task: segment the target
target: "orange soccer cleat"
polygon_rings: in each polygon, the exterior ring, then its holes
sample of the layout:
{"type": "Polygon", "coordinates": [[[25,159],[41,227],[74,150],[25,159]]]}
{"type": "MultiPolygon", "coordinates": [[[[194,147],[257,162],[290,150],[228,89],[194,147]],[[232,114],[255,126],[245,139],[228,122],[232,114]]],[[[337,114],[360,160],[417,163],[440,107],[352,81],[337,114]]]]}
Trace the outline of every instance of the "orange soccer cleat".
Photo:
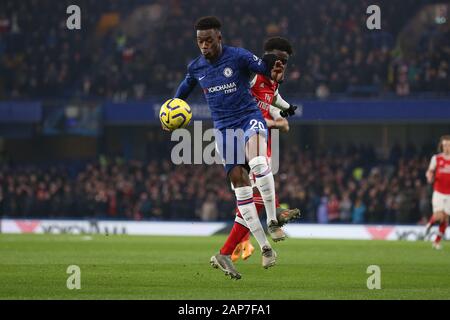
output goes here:
{"type": "Polygon", "coordinates": [[[242,242],[242,259],[245,260],[249,258],[253,253],[255,249],[253,245],[252,245],[250,240],[249,240],[242,242]]]}
{"type": "Polygon", "coordinates": [[[243,249],[242,242],[237,245],[232,254],[231,257],[232,262],[236,262],[240,257],[242,253],[243,249]]]}

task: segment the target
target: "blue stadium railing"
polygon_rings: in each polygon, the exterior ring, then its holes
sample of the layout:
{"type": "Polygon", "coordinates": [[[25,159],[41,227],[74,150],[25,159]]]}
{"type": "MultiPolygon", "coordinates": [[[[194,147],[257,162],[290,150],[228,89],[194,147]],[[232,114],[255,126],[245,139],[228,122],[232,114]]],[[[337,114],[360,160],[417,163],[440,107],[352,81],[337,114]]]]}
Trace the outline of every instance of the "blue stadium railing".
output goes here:
{"type": "MultiPolygon", "coordinates": [[[[5,131],[6,126],[23,124],[24,125],[41,124],[50,134],[52,126],[61,125],[77,134],[95,134],[104,125],[114,124],[131,125],[139,125],[157,123],[160,105],[165,101],[167,97],[154,97],[144,101],[112,102],[97,100],[71,100],[56,102],[38,101],[24,102],[12,101],[0,101],[0,127],[5,131]]],[[[298,97],[293,97],[288,100],[303,107],[291,121],[307,122],[322,121],[355,122],[405,122],[432,123],[437,122],[446,123],[450,122],[450,97],[436,97],[432,99],[417,99],[410,97],[391,99],[336,99],[318,100],[302,99],[298,97]]],[[[209,110],[203,99],[196,99],[189,102],[193,110],[194,120],[202,120],[209,119],[209,110]]]]}

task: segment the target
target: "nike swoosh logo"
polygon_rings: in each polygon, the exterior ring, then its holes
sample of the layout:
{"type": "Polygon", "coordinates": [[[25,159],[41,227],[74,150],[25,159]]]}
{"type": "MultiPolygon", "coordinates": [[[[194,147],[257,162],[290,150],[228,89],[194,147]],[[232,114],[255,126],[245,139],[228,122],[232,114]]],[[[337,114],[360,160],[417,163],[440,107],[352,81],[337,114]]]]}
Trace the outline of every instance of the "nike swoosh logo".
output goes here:
{"type": "Polygon", "coordinates": [[[204,76],[199,78],[199,82],[200,81],[206,77],[206,75],[204,76]]]}

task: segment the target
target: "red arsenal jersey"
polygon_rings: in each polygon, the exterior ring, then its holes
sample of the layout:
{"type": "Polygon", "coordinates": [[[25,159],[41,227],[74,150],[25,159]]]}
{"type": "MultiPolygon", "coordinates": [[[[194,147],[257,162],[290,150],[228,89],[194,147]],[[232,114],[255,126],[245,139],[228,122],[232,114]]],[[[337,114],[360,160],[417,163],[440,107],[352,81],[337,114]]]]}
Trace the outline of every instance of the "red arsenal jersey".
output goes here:
{"type": "Polygon", "coordinates": [[[445,158],[443,154],[435,155],[435,173],[434,190],[440,193],[450,195],[450,158],[445,158]]]}
{"type": "Polygon", "coordinates": [[[270,106],[272,103],[276,92],[279,86],[277,82],[271,80],[263,75],[257,74],[252,82],[254,82],[251,88],[251,92],[253,96],[257,99],[258,103],[258,107],[259,107],[263,114],[264,118],[268,119],[273,120],[272,116],[270,114],[270,106]]]}
{"type": "MultiPolygon", "coordinates": [[[[252,82],[251,91],[252,95],[257,99],[259,107],[265,119],[274,120],[270,113],[270,105],[272,104],[274,97],[279,85],[278,83],[262,75],[257,74],[252,82]]],[[[271,158],[271,135],[269,129],[268,136],[268,141],[267,156],[271,158]]]]}

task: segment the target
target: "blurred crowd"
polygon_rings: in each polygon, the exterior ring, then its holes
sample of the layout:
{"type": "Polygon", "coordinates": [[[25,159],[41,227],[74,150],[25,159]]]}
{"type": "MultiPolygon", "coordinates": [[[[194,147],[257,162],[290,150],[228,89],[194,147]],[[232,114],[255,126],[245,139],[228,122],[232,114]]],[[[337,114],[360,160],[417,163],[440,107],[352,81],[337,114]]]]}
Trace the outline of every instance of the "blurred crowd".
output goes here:
{"type": "MultiPolygon", "coordinates": [[[[187,165],[175,166],[169,160],[155,159],[145,162],[106,158],[101,157],[98,161],[88,163],[79,170],[67,164],[40,168],[33,166],[0,166],[0,215],[11,217],[49,217],[53,218],[72,217],[88,217],[142,220],[199,220],[206,221],[229,220],[234,218],[235,198],[221,165],[187,165]]],[[[335,147],[325,152],[304,151],[292,146],[289,153],[283,154],[279,172],[275,177],[277,193],[282,206],[300,208],[303,215],[301,222],[324,223],[421,223],[431,214],[431,189],[425,180],[425,173],[432,152],[411,148],[404,150],[398,147],[393,148],[389,159],[378,159],[371,147],[348,146],[344,148],[335,147]]]]}
{"type": "Polygon", "coordinates": [[[382,30],[368,30],[366,26],[366,10],[372,1],[297,0],[260,1],[240,0],[223,1],[215,0],[153,0],[104,0],[53,1],[47,0],[1,0],[0,5],[0,99],[33,98],[90,98],[97,97],[117,100],[144,99],[152,95],[171,95],[184,75],[187,63],[198,55],[193,27],[194,21],[200,16],[214,14],[222,19],[225,44],[241,46],[261,55],[263,42],[268,37],[278,35],[290,38],[296,51],[289,64],[287,82],[283,85],[285,94],[298,94],[311,97],[326,98],[333,94],[375,96],[397,95],[406,96],[420,92],[431,92],[436,95],[447,94],[449,90],[450,32],[447,6],[429,11],[410,27],[412,19],[434,2],[426,0],[380,1],[382,22],[382,30]],[[66,7],[75,3],[81,7],[81,30],[68,30],[66,26],[66,7]]]}
{"type": "Polygon", "coordinates": [[[392,149],[389,159],[383,160],[377,158],[373,149],[369,147],[350,147],[343,151],[339,148],[320,154],[288,152],[282,161],[282,171],[278,178],[278,192],[280,199],[291,207],[299,207],[304,214],[304,221],[323,223],[396,223],[400,224],[411,223],[423,223],[431,213],[431,186],[426,183],[425,174],[428,167],[431,153],[424,148],[417,151],[412,145],[403,151],[397,146],[392,149]]]}

